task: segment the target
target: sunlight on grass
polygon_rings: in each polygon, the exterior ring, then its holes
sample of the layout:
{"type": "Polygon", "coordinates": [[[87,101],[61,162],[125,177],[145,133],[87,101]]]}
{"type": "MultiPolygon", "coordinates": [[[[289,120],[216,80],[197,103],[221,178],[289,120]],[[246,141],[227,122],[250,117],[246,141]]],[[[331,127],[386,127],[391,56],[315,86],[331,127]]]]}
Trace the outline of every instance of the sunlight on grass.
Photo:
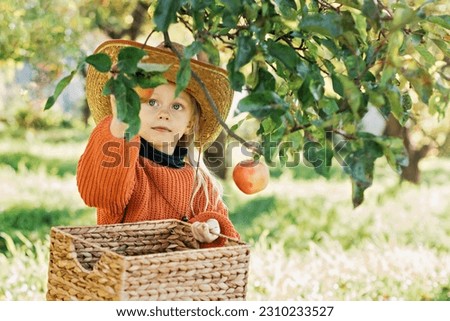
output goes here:
{"type": "Polygon", "coordinates": [[[51,207],[56,207],[62,204],[72,204],[75,206],[79,206],[83,205],[82,201],[78,194],[76,183],[75,176],[69,176],[62,178],[57,177],[46,172],[44,168],[39,169],[35,171],[31,171],[24,168],[19,168],[18,172],[9,167],[4,167],[0,166],[0,188],[2,192],[0,195],[0,203],[4,206],[12,204],[18,204],[29,203],[38,206],[42,204],[51,207]]]}
{"type": "MultiPolygon", "coordinates": [[[[336,242],[331,241],[324,246],[318,246],[311,242],[309,251],[301,253],[293,253],[288,256],[284,253],[282,244],[268,244],[264,237],[257,242],[253,248],[249,278],[249,300],[431,300],[450,286],[450,257],[430,249],[418,247],[406,247],[394,244],[378,244],[368,243],[363,248],[346,251],[336,242]]],[[[449,292],[445,299],[450,299],[449,292]]]]}
{"type": "Polygon", "coordinates": [[[48,248],[49,244],[48,239],[44,241],[39,241],[32,243],[20,233],[15,234],[20,240],[20,242],[15,243],[9,235],[2,232],[0,235],[0,239],[5,240],[8,245],[8,250],[6,254],[0,253],[0,287],[0,300],[44,300],[47,283],[48,248]]]}

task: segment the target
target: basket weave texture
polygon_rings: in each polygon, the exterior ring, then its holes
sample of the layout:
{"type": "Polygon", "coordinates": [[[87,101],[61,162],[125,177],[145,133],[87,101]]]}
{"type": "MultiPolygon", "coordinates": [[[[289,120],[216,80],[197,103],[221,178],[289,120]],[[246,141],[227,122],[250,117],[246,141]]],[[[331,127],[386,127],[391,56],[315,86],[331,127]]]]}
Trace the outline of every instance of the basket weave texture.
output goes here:
{"type": "Polygon", "coordinates": [[[163,220],[135,223],[74,227],[52,227],[51,232],[50,255],[49,266],[47,300],[245,300],[246,293],[249,259],[249,246],[242,242],[228,238],[224,247],[204,249],[199,249],[199,244],[192,236],[190,224],[176,220],[163,220]]]}

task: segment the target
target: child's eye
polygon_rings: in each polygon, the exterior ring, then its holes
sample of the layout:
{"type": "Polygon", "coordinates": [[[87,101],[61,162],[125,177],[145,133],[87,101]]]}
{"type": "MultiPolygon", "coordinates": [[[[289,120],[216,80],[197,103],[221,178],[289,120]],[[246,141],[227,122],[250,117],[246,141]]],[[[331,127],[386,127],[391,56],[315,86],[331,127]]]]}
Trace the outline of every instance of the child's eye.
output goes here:
{"type": "Polygon", "coordinates": [[[177,104],[173,104],[172,108],[175,110],[180,110],[184,107],[180,104],[176,103],[177,104]]]}
{"type": "Polygon", "coordinates": [[[150,99],[148,102],[149,105],[153,107],[157,106],[157,101],[154,99],[150,99]]]}

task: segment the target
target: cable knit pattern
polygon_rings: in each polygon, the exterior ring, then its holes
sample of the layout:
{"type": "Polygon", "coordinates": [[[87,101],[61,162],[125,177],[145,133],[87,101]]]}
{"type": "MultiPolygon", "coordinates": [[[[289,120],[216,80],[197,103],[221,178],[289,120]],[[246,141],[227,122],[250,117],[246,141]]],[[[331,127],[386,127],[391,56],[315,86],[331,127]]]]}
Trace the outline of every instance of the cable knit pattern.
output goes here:
{"type": "MultiPolygon", "coordinates": [[[[184,214],[188,217],[191,224],[196,221],[205,222],[211,218],[217,219],[221,229],[221,233],[233,238],[240,238],[228,216],[227,209],[220,199],[217,208],[212,207],[217,196],[212,194],[212,188],[209,188],[210,205],[205,210],[206,198],[202,191],[198,192],[194,200],[194,216],[190,208],[190,198],[193,187],[194,168],[187,164],[181,168],[175,168],[159,165],[146,158],[139,156],[140,137],[136,137],[129,142],[112,136],[109,128],[112,117],[108,116],[99,123],[90,136],[86,149],[79,161],[77,171],[77,183],[80,194],[85,203],[89,206],[97,208],[97,224],[109,224],[120,223],[126,211],[125,222],[135,222],[149,220],[174,219],[180,220],[184,214]]],[[[202,247],[222,246],[225,240],[219,237],[215,242],[202,244],[202,247]]]]}

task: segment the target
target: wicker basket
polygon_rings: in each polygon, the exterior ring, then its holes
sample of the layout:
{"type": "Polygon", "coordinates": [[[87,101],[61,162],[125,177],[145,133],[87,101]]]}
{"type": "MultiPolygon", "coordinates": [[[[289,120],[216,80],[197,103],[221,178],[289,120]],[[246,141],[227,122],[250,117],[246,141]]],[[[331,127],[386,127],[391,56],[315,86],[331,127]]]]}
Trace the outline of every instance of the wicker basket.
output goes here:
{"type": "Polygon", "coordinates": [[[164,220],[135,223],[77,227],[53,227],[51,231],[50,259],[49,264],[47,300],[244,300],[246,295],[249,254],[249,247],[244,243],[228,238],[224,247],[205,249],[199,249],[199,245],[191,233],[190,224],[175,220],[164,220]]]}

